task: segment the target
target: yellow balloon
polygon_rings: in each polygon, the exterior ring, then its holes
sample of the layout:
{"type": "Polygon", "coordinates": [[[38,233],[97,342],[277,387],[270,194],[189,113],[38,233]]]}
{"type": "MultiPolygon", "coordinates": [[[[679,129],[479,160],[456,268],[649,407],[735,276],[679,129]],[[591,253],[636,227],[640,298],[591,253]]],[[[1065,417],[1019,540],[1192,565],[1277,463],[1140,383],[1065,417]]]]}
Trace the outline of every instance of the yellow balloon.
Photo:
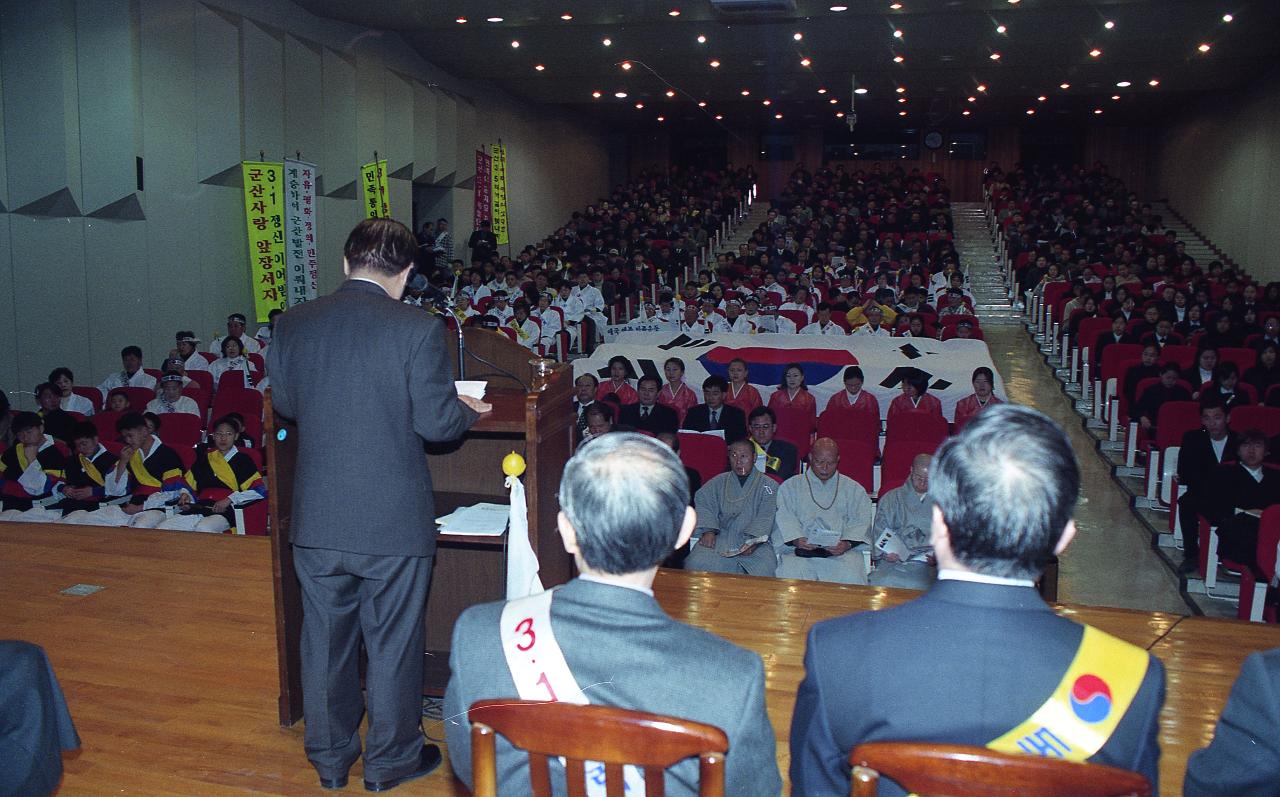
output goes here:
{"type": "Polygon", "coordinates": [[[524,473],[526,469],[526,463],[524,457],[513,451],[502,459],[502,470],[505,475],[514,477],[518,477],[524,473]]]}

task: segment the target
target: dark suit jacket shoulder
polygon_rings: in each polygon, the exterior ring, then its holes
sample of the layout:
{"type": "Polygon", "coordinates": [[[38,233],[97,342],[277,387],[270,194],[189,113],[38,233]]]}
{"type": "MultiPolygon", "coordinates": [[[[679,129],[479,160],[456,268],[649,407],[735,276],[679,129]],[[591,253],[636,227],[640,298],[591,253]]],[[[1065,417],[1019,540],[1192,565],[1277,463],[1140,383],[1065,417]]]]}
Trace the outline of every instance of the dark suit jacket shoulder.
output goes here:
{"type": "MultiPolygon", "coordinates": [[[[758,655],[702,630],[677,622],[665,614],[653,597],[633,589],[577,579],[556,590],[551,609],[551,625],[571,673],[592,704],[615,706],[695,720],[723,729],[731,745],[726,760],[726,794],[777,797],[782,782],[777,770],[774,736],[765,711],[763,663],[758,655]],[[706,663],[715,661],[715,672],[709,676],[706,663]]],[[[518,696],[500,644],[499,623],[504,603],[499,602],[469,607],[455,624],[450,658],[451,676],[445,697],[445,728],[453,770],[471,786],[469,726],[465,711],[477,700],[518,696]]],[[[498,779],[502,795],[529,795],[527,756],[516,751],[505,739],[498,739],[498,779]]],[[[665,781],[667,795],[691,797],[697,794],[698,764],[694,758],[668,769],[665,781]]],[[[563,771],[553,764],[556,795],[563,794],[563,771]]]]}
{"type": "Polygon", "coordinates": [[[640,414],[640,404],[624,405],[620,411],[618,420],[620,424],[632,427],[634,429],[655,434],[666,431],[676,432],[679,425],[678,414],[669,406],[654,403],[647,418],[642,418],[640,414]]]}
{"type": "Polygon", "coordinates": [[[376,555],[425,556],[435,551],[434,502],[423,442],[457,439],[479,417],[457,399],[439,319],[391,298],[381,287],[368,281],[348,280],[334,293],[291,309],[278,318],[268,356],[273,408],[298,424],[298,453],[290,540],[298,545],[376,555]]]}
{"type": "Polygon", "coordinates": [[[775,438],[769,445],[767,453],[771,456],[776,456],[780,460],[777,470],[767,469],[768,473],[774,473],[785,479],[798,474],[798,452],[793,443],[775,438]]]}
{"type": "Polygon", "coordinates": [[[1280,648],[1250,655],[1245,661],[1218,722],[1212,743],[1206,748],[1193,753],[1188,764],[1184,785],[1184,797],[1274,797],[1280,787],[1280,684],[1280,648]]]}
{"type": "MultiPolygon", "coordinates": [[[[990,585],[956,581],[937,581],[923,597],[893,608],[856,614],[817,623],[810,630],[805,658],[806,675],[798,691],[791,732],[791,779],[794,795],[847,795],[849,788],[848,754],[858,743],[907,739],[984,746],[1031,716],[1054,690],[1075,655],[1084,627],[1053,613],[1033,588],[990,585]]],[[[1164,667],[1148,655],[1148,667],[1140,691],[1109,741],[1090,761],[1138,771],[1156,782],[1159,755],[1157,718],[1164,699],[1164,667]]],[[[903,795],[897,785],[885,784],[880,795],[903,795]]]]}
{"type": "MultiPolygon", "coordinates": [[[[725,438],[727,444],[747,437],[747,425],[745,413],[739,408],[726,404],[720,407],[719,428],[725,431],[725,438]]],[[[705,404],[699,404],[690,409],[687,414],[682,428],[700,432],[710,431],[710,408],[705,404]]]]}
{"type": "MultiPolygon", "coordinates": [[[[1215,455],[1208,432],[1202,428],[1186,432],[1181,442],[1177,471],[1179,483],[1191,489],[1204,488],[1220,462],[1215,455]]],[[[1234,458],[1238,443],[1238,438],[1235,432],[1229,429],[1223,451],[1223,460],[1234,458]]]]}

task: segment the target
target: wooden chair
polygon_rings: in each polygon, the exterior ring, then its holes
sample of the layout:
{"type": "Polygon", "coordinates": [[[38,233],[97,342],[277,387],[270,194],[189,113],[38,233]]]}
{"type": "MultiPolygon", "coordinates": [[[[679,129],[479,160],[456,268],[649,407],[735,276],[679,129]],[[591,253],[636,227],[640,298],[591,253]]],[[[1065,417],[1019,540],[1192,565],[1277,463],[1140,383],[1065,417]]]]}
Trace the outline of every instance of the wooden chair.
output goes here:
{"type": "Polygon", "coordinates": [[[1150,784],[1144,776],[1109,766],[1086,764],[1028,755],[1000,753],[979,747],[924,743],[886,742],[860,745],[851,752],[848,760],[853,768],[850,797],[875,797],[881,774],[921,797],[1148,797],[1151,793],[1150,784]]]}
{"type": "Polygon", "coordinates": [[[548,757],[564,756],[568,797],[586,797],[585,761],[596,761],[605,764],[607,794],[611,797],[624,795],[623,764],[631,764],[644,769],[646,796],[660,797],[664,794],[663,771],[683,759],[696,756],[700,759],[699,797],[724,797],[724,757],[729,744],[723,731],[713,726],[676,718],[605,706],[500,699],[475,702],[470,709],[474,797],[496,797],[499,793],[496,770],[496,733],[505,736],[514,746],[528,752],[532,797],[552,797],[548,757]]]}

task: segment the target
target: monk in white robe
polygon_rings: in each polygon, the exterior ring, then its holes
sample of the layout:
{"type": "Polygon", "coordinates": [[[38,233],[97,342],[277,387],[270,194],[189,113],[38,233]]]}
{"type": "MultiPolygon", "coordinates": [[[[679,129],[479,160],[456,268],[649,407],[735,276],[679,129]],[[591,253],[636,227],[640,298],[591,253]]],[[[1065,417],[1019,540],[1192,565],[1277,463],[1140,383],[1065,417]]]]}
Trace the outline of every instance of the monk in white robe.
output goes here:
{"type": "Polygon", "coordinates": [[[831,438],[819,438],[810,450],[810,470],[788,479],[780,488],[773,541],[779,556],[778,577],[850,584],[867,584],[867,570],[863,552],[871,541],[869,534],[873,513],[872,504],[864,488],[857,482],[838,472],[839,448],[831,438]]]}

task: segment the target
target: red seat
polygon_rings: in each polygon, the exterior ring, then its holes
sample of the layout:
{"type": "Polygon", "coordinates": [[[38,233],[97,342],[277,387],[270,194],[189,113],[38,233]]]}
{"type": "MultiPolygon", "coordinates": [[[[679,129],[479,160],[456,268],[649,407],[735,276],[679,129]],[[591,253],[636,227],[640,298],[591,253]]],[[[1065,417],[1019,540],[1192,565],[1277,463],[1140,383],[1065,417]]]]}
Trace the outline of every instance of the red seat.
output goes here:
{"type": "Polygon", "coordinates": [[[207,363],[211,363],[218,359],[221,355],[210,352],[198,352],[206,361],[207,363]]]}
{"type": "Polygon", "coordinates": [[[794,409],[790,407],[780,406],[773,408],[777,419],[777,425],[775,436],[796,446],[798,460],[803,461],[807,455],[812,443],[812,434],[816,427],[816,419],[814,415],[808,412],[794,409]]]}
{"type": "MultiPolygon", "coordinates": [[[[244,535],[265,536],[268,530],[268,520],[267,515],[268,503],[265,499],[249,505],[237,512],[237,517],[243,516],[244,520],[243,528],[238,531],[244,535]]],[[[249,456],[264,479],[266,474],[261,451],[257,449],[242,448],[238,451],[249,456]]]]}
{"type": "Polygon", "coordinates": [[[1224,347],[1218,349],[1219,363],[1228,362],[1235,363],[1242,374],[1256,364],[1257,351],[1251,348],[1233,347],[1224,347]]]}
{"type": "Polygon", "coordinates": [[[146,411],[146,405],[156,397],[156,393],[153,389],[137,387],[123,387],[119,388],[113,388],[112,392],[122,391],[128,396],[131,410],[135,412],[141,413],[146,411]]]}
{"type": "Polygon", "coordinates": [[[200,385],[194,381],[182,389],[182,394],[193,399],[196,403],[202,419],[207,416],[211,400],[211,393],[207,391],[200,385]]]}
{"type": "MultiPolygon", "coordinates": [[[[217,387],[217,393],[219,396],[224,392],[239,392],[243,391],[252,392],[258,392],[247,385],[244,372],[239,370],[228,370],[219,377],[217,387]]],[[[254,377],[260,377],[260,372],[259,373],[254,377]]]]}
{"type": "Polygon", "coordinates": [[[265,360],[262,354],[255,352],[246,354],[247,359],[256,367],[256,373],[260,376],[266,373],[265,364],[265,360]]]}
{"type": "MultiPolygon", "coordinates": [[[[1232,430],[1240,432],[1253,428],[1260,429],[1268,438],[1280,434],[1280,407],[1269,407],[1256,404],[1236,407],[1230,412],[1229,425],[1232,430]]],[[[1237,388],[1246,386],[1242,384],[1237,388]]]]}
{"type": "Polygon", "coordinates": [[[1079,348],[1089,348],[1089,353],[1087,358],[1081,352],[1081,362],[1097,363],[1097,359],[1095,347],[1099,337],[1104,333],[1109,331],[1111,326],[1111,319],[1106,317],[1095,317],[1082,320],[1077,329],[1075,346],[1079,348]]]}
{"type": "Polygon", "coordinates": [[[189,471],[193,466],[196,456],[196,452],[193,446],[186,446],[178,445],[166,441],[166,444],[175,451],[181,461],[184,472],[189,471]]]}
{"type": "Polygon", "coordinates": [[[90,401],[94,408],[95,412],[103,408],[105,398],[97,387],[87,386],[73,386],[72,389],[73,394],[81,396],[90,401]]]}
{"type": "Polygon", "coordinates": [[[1195,346],[1175,344],[1168,344],[1160,352],[1159,361],[1163,364],[1171,362],[1177,363],[1182,370],[1188,369],[1194,364],[1197,352],[1195,346]]]}
{"type": "Polygon", "coordinates": [[[839,453],[838,472],[856,481],[870,494],[874,491],[874,466],[877,455],[877,449],[861,440],[833,438],[838,447],[839,453]]]}
{"type": "Polygon", "coordinates": [[[116,429],[116,424],[123,413],[104,411],[96,413],[89,419],[97,429],[100,440],[104,445],[109,441],[113,442],[119,440],[119,435],[116,429]]]}
{"type": "MultiPolygon", "coordinates": [[[[941,340],[945,341],[957,338],[957,325],[944,325],[941,340]]],[[[975,326],[972,331],[971,339],[981,340],[985,340],[985,336],[981,328],[975,326]]]]}
{"type": "Polygon", "coordinates": [[[887,456],[888,449],[894,442],[916,441],[927,445],[926,451],[931,452],[946,439],[949,433],[948,423],[941,415],[917,411],[903,411],[895,414],[889,418],[886,433],[885,451],[887,456]]]}
{"type": "Polygon", "coordinates": [[[810,323],[807,316],[804,312],[797,310],[778,310],[778,315],[788,319],[794,323],[798,332],[810,323]]]}
{"type": "Polygon", "coordinates": [[[818,436],[836,439],[848,439],[857,441],[871,448],[875,455],[879,456],[879,439],[881,427],[881,418],[870,412],[838,407],[833,407],[823,412],[818,419],[818,436]]]}
{"type": "Polygon", "coordinates": [[[714,435],[691,432],[679,432],[680,458],[683,464],[697,471],[704,485],[712,478],[728,469],[727,458],[727,445],[724,439],[714,435]]]}
{"type": "Polygon", "coordinates": [[[1243,620],[1262,620],[1269,623],[1278,622],[1276,607],[1256,605],[1264,602],[1268,584],[1276,577],[1277,551],[1280,544],[1280,504],[1267,507],[1261,516],[1256,553],[1257,567],[1263,577],[1259,581],[1252,568],[1245,567],[1240,569],[1239,603],[1237,617],[1243,620]]]}
{"type": "Polygon", "coordinates": [[[212,373],[204,370],[192,370],[186,372],[186,376],[199,385],[211,395],[214,387],[212,373]]]}
{"type": "Polygon", "coordinates": [[[164,442],[174,448],[191,448],[203,439],[203,421],[202,417],[186,413],[168,413],[160,416],[161,423],[159,435],[164,442]]]}
{"type": "Polygon", "coordinates": [[[214,402],[212,417],[214,421],[232,412],[240,413],[245,423],[244,433],[253,443],[254,447],[261,447],[262,421],[262,394],[255,390],[234,390],[219,393],[214,402]]]}
{"type": "Polygon", "coordinates": [[[971,322],[976,330],[980,328],[980,321],[976,316],[969,314],[948,314],[950,315],[939,316],[939,321],[945,333],[946,327],[954,327],[961,321],[967,321],[971,322]]]}
{"type": "Polygon", "coordinates": [[[925,440],[907,439],[886,443],[881,465],[881,477],[878,495],[882,496],[905,483],[910,474],[912,462],[916,456],[922,453],[932,454],[938,446],[925,440]]]}

